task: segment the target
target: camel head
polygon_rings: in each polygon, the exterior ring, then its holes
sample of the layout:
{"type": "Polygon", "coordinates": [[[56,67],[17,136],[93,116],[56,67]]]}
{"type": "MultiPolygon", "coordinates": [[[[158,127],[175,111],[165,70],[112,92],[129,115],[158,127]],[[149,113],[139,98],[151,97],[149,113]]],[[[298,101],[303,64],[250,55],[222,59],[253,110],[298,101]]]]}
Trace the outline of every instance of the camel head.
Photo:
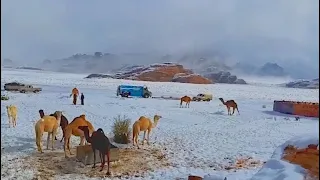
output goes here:
{"type": "Polygon", "coordinates": [[[55,113],[53,114],[55,114],[59,125],[60,125],[62,113],[61,111],[55,111],[55,113]]]}
{"type": "Polygon", "coordinates": [[[161,118],[163,117],[161,115],[157,115],[157,113],[154,117],[154,122],[158,122],[160,119],[161,118]]]}
{"type": "Polygon", "coordinates": [[[220,101],[224,102],[223,98],[219,98],[220,101]]]}

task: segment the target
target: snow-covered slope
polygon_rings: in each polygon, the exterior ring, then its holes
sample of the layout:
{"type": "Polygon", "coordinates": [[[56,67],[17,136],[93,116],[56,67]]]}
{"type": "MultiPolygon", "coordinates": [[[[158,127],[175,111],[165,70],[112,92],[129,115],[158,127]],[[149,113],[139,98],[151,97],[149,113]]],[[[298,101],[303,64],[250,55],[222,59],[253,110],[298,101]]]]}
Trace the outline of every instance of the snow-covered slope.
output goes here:
{"type": "MultiPolygon", "coordinates": [[[[86,75],[23,70],[10,70],[2,69],[1,83],[16,81],[34,84],[43,88],[42,92],[38,94],[5,93],[12,98],[8,101],[1,101],[1,175],[3,179],[10,179],[18,177],[24,179],[31,179],[35,175],[39,174],[39,170],[32,165],[25,164],[23,157],[32,157],[36,150],[33,122],[39,118],[38,110],[43,109],[47,112],[53,112],[57,110],[64,110],[69,121],[83,112],[96,128],[102,128],[106,133],[110,133],[113,122],[112,118],[118,115],[126,115],[133,122],[142,115],[151,117],[156,113],[163,116],[158,125],[151,134],[151,141],[152,145],[143,147],[145,150],[159,148],[169,161],[168,167],[163,168],[156,168],[148,172],[142,177],[130,177],[134,179],[172,179],[179,178],[186,179],[190,173],[199,175],[214,174],[226,177],[230,180],[243,180],[250,179],[261,167],[235,170],[225,170],[225,166],[232,164],[239,157],[251,157],[260,161],[267,161],[273,153],[274,149],[290,138],[309,132],[319,133],[319,121],[308,118],[301,118],[300,122],[292,119],[287,120],[282,116],[272,113],[273,100],[278,99],[306,101],[318,101],[318,90],[298,89],[287,90],[287,88],[250,85],[246,86],[223,84],[199,85],[193,84],[146,82],[110,79],[84,79],[86,75]],[[116,87],[120,84],[128,84],[147,85],[155,96],[167,95],[180,97],[184,95],[195,95],[199,93],[211,93],[215,96],[212,102],[192,102],[189,108],[179,108],[179,102],[171,100],[145,99],[139,99],[135,98],[123,99],[116,97],[116,87]],[[15,104],[18,108],[17,128],[8,128],[5,107],[9,104],[15,104]],[[240,115],[228,116],[225,108],[217,98],[235,99],[239,105],[240,115]],[[68,97],[73,87],[77,87],[85,96],[85,106],[71,105],[71,99],[68,97]],[[264,104],[268,108],[261,108],[264,104]]],[[[56,179],[89,179],[91,178],[81,173],[68,174],[54,171],[56,179]]],[[[57,153],[63,153],[62,144],[56,143],[57,153]]],[[[72,136],[72,147],[76,146],[79,142],[78,138],[72,136]]],[[[52,150],[44,151],[44,157],[52,150]]],[[[66,171],[68,167],[60,167],[66,171]]],[[[57,138],[61,137],[61,131],[57,138]]]]}

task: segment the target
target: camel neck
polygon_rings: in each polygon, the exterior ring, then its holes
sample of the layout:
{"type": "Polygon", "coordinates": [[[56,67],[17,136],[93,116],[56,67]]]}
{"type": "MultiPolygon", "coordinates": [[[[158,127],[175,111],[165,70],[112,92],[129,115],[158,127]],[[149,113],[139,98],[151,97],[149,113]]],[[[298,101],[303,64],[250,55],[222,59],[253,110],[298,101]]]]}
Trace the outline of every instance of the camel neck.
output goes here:
{"type": "Polygon", "coordinates": [[[84,132],[84,135],[87,142],[91,143],[91,137],[89,135],[89,131],[87,128],[84,132]]]}

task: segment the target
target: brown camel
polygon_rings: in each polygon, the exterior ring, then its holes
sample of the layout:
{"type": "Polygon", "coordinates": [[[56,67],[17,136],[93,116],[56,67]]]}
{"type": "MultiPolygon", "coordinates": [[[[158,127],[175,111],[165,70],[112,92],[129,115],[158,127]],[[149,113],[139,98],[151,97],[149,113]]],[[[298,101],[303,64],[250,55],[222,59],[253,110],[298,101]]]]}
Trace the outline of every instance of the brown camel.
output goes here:
{"type": "Polygon", "coordinates": [[[186,106],[184,106],[189,108],[189,105],[191,101],[191,97],[187,96],[183,96],[182,98],[181,96],[180,103],[180,107],[182,107],[182,103],[185,102],[186,102],[186,106]]]}
{"type": "Polygon", "coordinates": [[[78,129],[79,126],[88,126],[90,135],[93,131],[94,133],[94,128],[92,124],[88,121],[86,120],[85,115],[81,115],[81,116],[75,118],[71,123],[67,125],[65,129],[64,146],[65,157],[67,158],[67,152],[66,150],[67,148],[71,156],[72,155],[73,155],[70,150],[70,141],[71,135],[78,136],[80,136],[80,145],[84,145],[85,138],[84,133],[82,130],[78,129]]]}
{"type": "Polygon", "coordinates": [[[94,163],[92,168],[95,168],[96,164],[95,162],[96,158],[95,150],[98,150],[101,162],[101,167],[100,171],[102,171],[104,167],[105,163],[105,155],[107,155],[107,162],[108,166],[107,175],[110,175],[110,142],[107,136],[106,137],[102,129],[100,128],[96,131],[93,132],[91,136],[89,136],[89,131],[88,126],[79,126],[78,128],[83,131],[86,139],[91,145],[94,155],[94,163]]]}
{"type": "Polygon", "coordinates": [[[237,104],[234,100],[229,100],[225,102],[223,99],[224,98],[219,98],[220,101],[226,106],[228,111],[228,115],[232,115],[233,115],[235,110],[236,109],[239,115],[240,115],[237,104]],[[233,110],[232,114],[231,114],[230,109],[232,106],[233,110]]]}

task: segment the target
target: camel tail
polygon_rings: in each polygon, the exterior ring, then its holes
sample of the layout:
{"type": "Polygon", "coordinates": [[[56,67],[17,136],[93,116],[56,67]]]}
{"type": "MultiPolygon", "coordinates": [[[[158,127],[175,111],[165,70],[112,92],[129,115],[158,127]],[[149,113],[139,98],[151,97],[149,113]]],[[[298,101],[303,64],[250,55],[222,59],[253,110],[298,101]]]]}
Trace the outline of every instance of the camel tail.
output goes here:
{"type": "Polygon", "coordinates": [[[40,127],[41,129],[40,125],[41,127],[41,122],[45,121],[43,120],[45,119],[40,119],[40,122],[38,122],[35,124],[35,128],[36,142],[37,147],[40,147],[41,136],[41,132],[40,127]]]}

